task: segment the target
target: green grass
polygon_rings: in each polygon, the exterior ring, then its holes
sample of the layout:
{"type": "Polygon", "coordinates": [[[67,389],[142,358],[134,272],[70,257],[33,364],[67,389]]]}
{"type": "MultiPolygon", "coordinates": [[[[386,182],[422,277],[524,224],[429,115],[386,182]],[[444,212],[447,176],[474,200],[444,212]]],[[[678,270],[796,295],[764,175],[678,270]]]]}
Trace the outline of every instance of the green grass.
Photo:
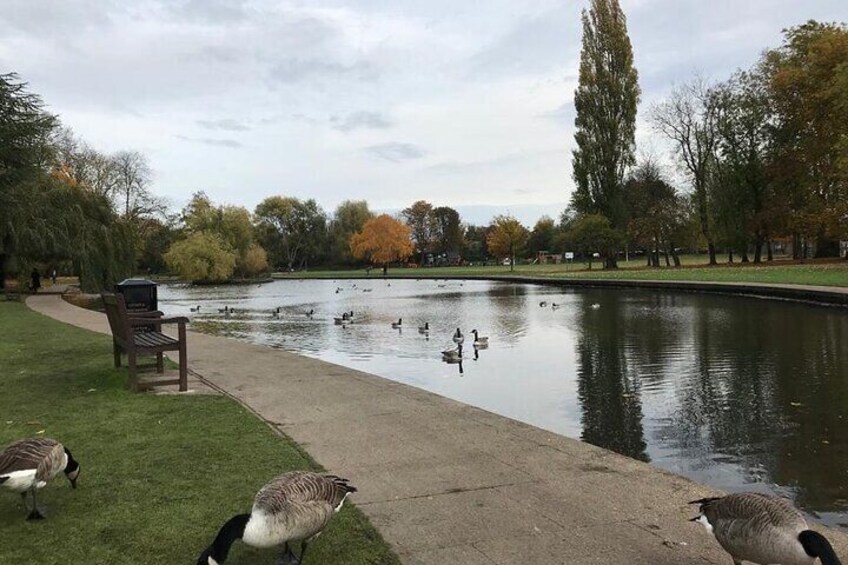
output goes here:
{"type": "MultiPolygon", "coordinates": [[[[268,480],[283,471],[316,467],[295,444],[274,434],[268,427],[235,402],[221,396],[132,394],[125,389],[125,371],[111,367],[111,339],[65,325],[32,312],[24,304],[0,303],[0,445],[40,433],[66,443],[82,466],[78,489],[72,490],[62,474],[38,494],[48,519],[27,523],[19,496],[0,488],[0,563],[64,564],[69,563],[192,563],[213,538],[222,522],[234,514],[249,511],[254,494],[268,480]]],[[[347,504],[310,549],[306,564],[394,564],[400,562],[358,509],[347,504]]],[[[236,542],[227,564],[273,564],[274,550],[254,550],[236,542]]]]}
{"type": "MultiPolygon", "coordinates": [[[[702,256],[684,257],[682,268],[645,268],[643,259],[621,262],[618,270],[604,271],[598,263],[591,271],[583,264],[561,265],[518,265],[512,273],[507,266],[489,266],[420,268],[390,268],[388,274],[393,277],[423,278],[460,277],[466,278],[502,276],[574,279],[580,278],[597,279],[699,281],[708,282],[741,282],[833,286],[848,287],[848,261],[837,261],[796,263],[789,261],[777,261],[759,265],[735,263],[730,265],[725,264],[709,267],[702,256]]],[[[336,279],[365,277],[365,270],[312,271],[277,275],[282,278],[327,278],[336,279]]],[[[370,278],[381,278],[381,270],[373,269],[370,278]]]]}

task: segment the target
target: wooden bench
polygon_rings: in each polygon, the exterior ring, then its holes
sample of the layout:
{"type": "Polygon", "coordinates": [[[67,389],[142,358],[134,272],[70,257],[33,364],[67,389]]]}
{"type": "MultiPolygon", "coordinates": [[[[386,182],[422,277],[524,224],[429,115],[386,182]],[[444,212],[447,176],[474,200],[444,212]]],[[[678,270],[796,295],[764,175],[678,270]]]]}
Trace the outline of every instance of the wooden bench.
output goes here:
{"type": "Polygon", "coordinates": [[[127,355],[130,388],[135,391],[139,391],[157,386],[179,384],[179,391],[187,391],[186,324],[189,320],[184,317],[164,318],[162,312],[138,312],[128,313],[123,295],[114,293],[102,292],[101,296],[103,301],[113,337],[113,347],[115,366],[120,368],[122,351],[127,355]],[[179,351],[179,379],[160,379],[148,381],[138,381],[138,355],[156,355],[155,369],[157,373],[164,373],[163,351],[179,351]],[[162,324],[178,323],[178,339],[162,333],[162,324]]]}

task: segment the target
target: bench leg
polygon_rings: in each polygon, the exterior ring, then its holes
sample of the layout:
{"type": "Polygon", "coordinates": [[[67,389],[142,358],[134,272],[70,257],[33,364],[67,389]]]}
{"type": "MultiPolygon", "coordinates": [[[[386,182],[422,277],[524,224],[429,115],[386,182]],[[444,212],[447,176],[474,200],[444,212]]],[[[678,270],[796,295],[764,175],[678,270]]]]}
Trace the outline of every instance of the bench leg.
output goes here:
{"type": "Polygon", "coordinates": [[[117,343],[113,342],[113,350],[115,367],[117,368],[121,367],[121,355],[122,353],[120,348],[117,343]]]}
{"type": "Polygon", "coordinates": [[[161,352],[160,352],[156,354],[156,367],[157,373],[163,373],[164,371],[163,353],[161,352]]]}
{"type": "Polygon", "coordinates": [[[187,338],[184,324],[180,324],[178,329],[179,345],[179,392],[187,391],[187,338]]]}
{"type": "Polygon", "coordinates": [[[138,375],[136,354],[134,350],[130,349],[127,353],[129,383],[129,388],[134,392],[139,392],[138,381],[138,375]]]}

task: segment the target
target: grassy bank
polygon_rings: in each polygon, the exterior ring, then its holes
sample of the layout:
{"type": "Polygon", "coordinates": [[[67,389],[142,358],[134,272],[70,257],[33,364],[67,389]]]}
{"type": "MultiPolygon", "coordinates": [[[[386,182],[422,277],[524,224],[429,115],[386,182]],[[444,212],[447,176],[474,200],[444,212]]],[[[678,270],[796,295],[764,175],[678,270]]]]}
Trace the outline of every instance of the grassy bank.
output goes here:
{"type": "MultiPolygon", "coordinates": [[[[498,266],[450,267],[422,268],[393,268],[388,271],[390,277],[425,278],[459,277],[468,278],[497,276],[538,277],[557,279],[583,278],[590,279],[655,280],[737,282],[834,286],[848,286],[848,261],[836,261],[795,263],[790,261],[777,261],[759,265],[734,263],[710,267],[690,257],[681,268],[645,268],[643,260],[620,263],[620,269],[613,271],[602,270],[599,265],[590,271],[583,265],[519,265],[511,272],[509,267],[498,266]]],[[[363,269],[340,271],[312,271],[276,275],[282,278],[363,278],[367,276],[363,269]]],[[[380,278],[382,274],[380,270],[373,269],[369,278],[380,278]]]]}
{"type": "MultiPolygon", "coordinates": [[[[62,564],[67,563],[193,563],[227,517],[249,510],[254,494],[268,479],[286,470],[310,468],[314,466],[295,444],[279,437],[234,401],[217,396],[130,394],[125,388],[125,372],[111,368],[111,339],[58,323],[31,311],[24,304],[0,303],[0,387],[0,445],[39,433],[65,442],[83,467],[78,490],[72,490],[62,475],[40,492],[39,501],[46,509],[48,520],[26,523],[20,497],[0,488],[0,524],[4,542],[0,544],[0,563],[62,564]]],[[[347,505],[310,549],[307,563],[392,564],[399,562],[357,508],[347,505]]],[[[253,550],[237,542],[227,564],[272,564],[275,560],[274,552],[253,550]]]]}

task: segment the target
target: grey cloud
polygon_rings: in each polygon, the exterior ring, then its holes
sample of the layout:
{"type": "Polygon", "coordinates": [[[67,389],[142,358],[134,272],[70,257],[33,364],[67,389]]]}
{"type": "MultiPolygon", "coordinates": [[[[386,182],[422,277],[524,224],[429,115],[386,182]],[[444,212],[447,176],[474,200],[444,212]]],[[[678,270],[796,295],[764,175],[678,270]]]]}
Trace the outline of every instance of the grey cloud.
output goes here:
{"type": "Polygon", "coordinates": [[[171,13],[177,17],[193,21],[204,21],[215,23],[237,22],[245,19],[247,15],[244,0],[189,0],[171,5],[171,13]]]}
{"type": "Polygon", "coordinates": [[[198,120],[197,123],[203,128],[212,130],[237,131],[248,131],[250,127],[234,119],[218,119],[216,120],[198,120]]]}
{"type": "Polygon", "coordinates": [[[213,146],[231,148],[240,148],[244,145],[236,140],[228,139],[211,138],[203,137],[199,138],[180,135],[175,136],[181,140],[213,146]]]}
{"type": "Polygon", "coordinates": [[[359,129],[385,129],[390,127],[394,124],[390,119],[379,113],[366,111],[358,111],[350,113],[343,117],[337,116],[331,116],[330,121],[333,128],[343,132],[347,132],[359,129]]]}
{"type": "Polygon", "coordinates": [[[407,160],[418,159],[424,157],[426,153],[423,149],[413,144],[397,142],[389,142],[375,145],[364,148],[367,152],[382,159],[397,163],[407,160]]]}
{"type": "Polygon", "coordinates": [[[555,109],[539,114],[538,117],[549,119],[561,125],[573,125],[576,114],[573,101],[569,101],[562,104],[555,109]]]}
{"type": "Polygon", "coordinates": [[[273,82],[284,84],[293,84],[303,82],[307,80],[328,78],[332,79],[347,78],[368,82],[376,80],[378,76],[377,70],[367,61],[359,61],[349,64],[342,63],[330,60],[294,58],[287,58],[273,65],[270,70],[270,76],[273,82]]]}
{"type": "Polygon", "coordinates": [[[579,55],[579,13],[572,3],[567,3],[552,10],[524,18],[518,21],[509,32],[482,49],[470,59],[469,74],[473,77],[492,77],[541,74],[556,68],[571,65],[579,55]],[[568,38],[578,38],[575,42],[568,38]]]}

